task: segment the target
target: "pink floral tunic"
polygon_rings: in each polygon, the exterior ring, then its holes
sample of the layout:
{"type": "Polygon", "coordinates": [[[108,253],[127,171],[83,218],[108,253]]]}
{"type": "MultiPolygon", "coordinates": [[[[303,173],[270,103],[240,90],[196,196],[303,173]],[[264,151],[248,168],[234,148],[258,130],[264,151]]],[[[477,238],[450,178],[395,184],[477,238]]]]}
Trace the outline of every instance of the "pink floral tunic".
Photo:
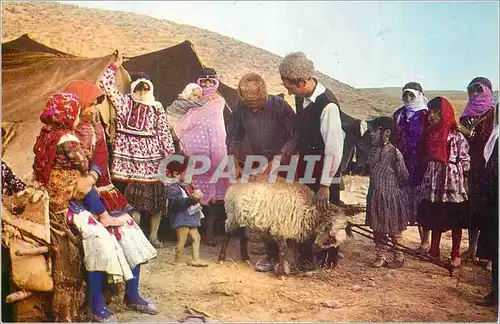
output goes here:
{"type": "Polygon", "coordinates": [[[448,144],[450,149],[449,162],[445,164],[439,162],[431,161],[427,164],[427,168],[422,182],[418,189],[420,200],[426,199],[432,202],[445,202],[460,203],[466,201],[468,198],[465,185],[464,173],[470,169],[469,144],[463,135],[453,129],[448,137],[448,144]]]}
{"type": "Polygon", "coordinates": [[[150,106],[133,101],[130,94],[124,95],[115,87],[116,79],[115,73],[117,69],[112,63],[99,79],[99,86],[111,100],[116,110],[117,117],[116,126],[116,133],[112,145],[111,175],[113,180],[152,183],[159,181],[159,167],[163,158],[174,153],[174,146],[172,137],[169,130],[165,112],[161,103],[157,102],[150,106]]]}

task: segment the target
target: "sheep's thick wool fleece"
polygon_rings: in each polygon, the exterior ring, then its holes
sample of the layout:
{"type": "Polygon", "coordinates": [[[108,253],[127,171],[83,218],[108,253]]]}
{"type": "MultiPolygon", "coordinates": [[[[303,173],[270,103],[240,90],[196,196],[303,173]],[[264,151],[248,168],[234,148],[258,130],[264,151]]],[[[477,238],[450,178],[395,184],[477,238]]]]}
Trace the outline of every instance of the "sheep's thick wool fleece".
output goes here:
{"type": "Polygon", "coordinates": [[[268,231],[273,236],[296,240],[300,242],[306,241],[317,228],[320,223],[325,217],[317,209],[312,201],[313,193],[307,186],[296,183],[289,184],[279,179],[276,183],[272,184],[265,181],[259,181],[232,185],[225,194],[225,207],[227,215],[226,224],[226,231],[230,232],[239,227],[245,227],[268,231]]]}

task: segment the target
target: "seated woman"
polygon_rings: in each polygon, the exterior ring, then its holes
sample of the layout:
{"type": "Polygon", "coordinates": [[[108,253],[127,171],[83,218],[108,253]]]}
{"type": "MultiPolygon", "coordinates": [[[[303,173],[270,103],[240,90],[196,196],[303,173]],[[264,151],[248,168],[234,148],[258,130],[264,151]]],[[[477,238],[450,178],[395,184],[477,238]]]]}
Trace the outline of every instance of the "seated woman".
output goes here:
{"type": "MultiPolygon", "coordinates": [[[[103,283],[107,276],[109,282],[119,282],[126,281],[126,287],[125,304],[134,309],[149,314],[158,314],[158,309],[152,304],[140,297],[138,290],[138,286],[140,270],[140,265],[156,257],[156,252],[138,227],[127,213],[114,213],[110,215],[127,219],[126,223],[109,231],[97,219],[84,202],[76,199],[71,199],[66,207],[67,215],[66,221],[70,224],[81,234],[85,259],[85,266],[88,273],[89,301],[95,321],[110,321],[115,319],[113,315],[105,305],[102,292],[103,283]]],[[[81,177],[76,181],[77,196],[85,196],[92,188],[88,188],[82,192],[83,184],[90,183],[92,187],[94,179],[98,178],[95,174],[81,177]]],[[[35,150],[41,157],[35,161],[49,161],[51,156],[55,159],[55,150],[37,150],[38,146],[35,150]],[[42,158],[42,152],[46,153],[46,160],[42,158]]],[[[53,107],[61,119],[68,111],[64,108],[66,104],[61,102],[53,107]]],[[[88,97],[83,100],[86,106],[94,106],[97,102],[97,97],[103,94],[99,91],[96,96],[88,102],[88,97]]],[[[51,168],[42,168],[34,163],[35,176],[40,170],[50,170],[51,168]]],[[[73,143],[81,144],[78,138],[71,134],[73,143]]],[[[93,170],[106,170],[106,166],[100,165],[93,170]]],[[[52,183],[56,183],[63,178],[54,177],[52,183]]],[[[106,200],[101,198],[100,201],[106,205],[106,200]]],[[[79,98],[74,94],[69,94],[74,98],[79,98]]],[[[80,151],[76,155],[86,155],[80,151]]],[[[70,192],[75,192],[73,187],[70,192]]],[[[101,178],[105,173],[100,174],[101,178]]]]}
{"type": "MultiPolygon", "coordinates": [[[[40,117],[41,122],[45,124],[41,130],[34,147],[35,161],[33,166],[35,179],[48,190],[50,198],[50,209],[56,213],[66,209],[73,194],[73,183],[82,175],[86,175],[90,172],[89,162],[85,155],[78,139],[73,135],[73,131],[80,121],[80,104],[77,97],[73,94],[55,93],[48,101],[40,117]]],[[[90,188],[89,192],[82,198],[88,210],[98,216],[99,221],[105,226],[120,225],[124,224],[124,219],[119,222],[108,214],[97,193],[94,189],[90,188]]]]}

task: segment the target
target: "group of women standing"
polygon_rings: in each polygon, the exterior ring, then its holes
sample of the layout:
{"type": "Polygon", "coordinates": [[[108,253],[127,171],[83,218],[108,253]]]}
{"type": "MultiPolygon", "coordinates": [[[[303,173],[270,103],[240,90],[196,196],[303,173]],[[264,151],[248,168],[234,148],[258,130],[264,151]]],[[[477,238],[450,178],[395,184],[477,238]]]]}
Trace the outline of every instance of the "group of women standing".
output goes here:
{"type": "Polygon", "coordinates": [[[421,242],[418,252],[430,254],[433,258],[440,259],[440,241],[442,232],[452,230],[452,249],[449,263],[455,267],[460,266],[461,258],[478,257],[492,261],[493,289],[483,303],[497,303],[498,242],[497,151],[498,125],[497,119],[498,103],[495,105],[491,82],[487,78],[479,77],[472,80],[467,87],[469,101],[458,123],[456,120],[452,106],[446,98],[440,97],[427,101],[422,88],[418,83],[412,82],[405,85],[402,91],[403,107],[395,112],[394,117],[396,137],[395,144],[404,157],[404,162],[409,174],[409,184],[405,188],[408,207],[410,224],[420,226],[421,242]],[[463,228],[469,229],[469,248],[460,256],[460,245],[463,228]],[[430,230],[432,234],[429,246],[430,230]]]}

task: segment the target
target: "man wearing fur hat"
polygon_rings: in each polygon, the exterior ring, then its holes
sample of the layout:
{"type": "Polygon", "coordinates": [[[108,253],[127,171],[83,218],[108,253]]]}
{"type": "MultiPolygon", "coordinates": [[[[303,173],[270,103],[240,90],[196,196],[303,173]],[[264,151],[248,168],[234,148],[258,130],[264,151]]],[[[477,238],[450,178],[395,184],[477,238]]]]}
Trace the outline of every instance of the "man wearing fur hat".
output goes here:
{"type": "MultiPolygon", "coordinates": [[[[242,173],[243,162],[247,155],[258,155],[266,157],[268,164],[264,173],[268,174],[271,170],[272,163],[275,156],[280,156],[282,164],[288,164],[290,157],[295,151],[295,113],[282,97],[268,95],[265,82],[260,75],[253,73],[248,73],[239,81],[238,92],[241,99],[235,106],[233,112],[226,126],[228,154],[238,158],[237,168],[238,176],[242,173]]],[[[266,258],[258,261],[255,267],[259,271],[271,271],[278,257],[278,247],[274,240],[270,239],[266,242],[267,254],[266,258]]]]}
{"type": "MultiPolygon", "coordinates": [[[[315,199],[319,208],[323,210],[327,208],[328,202],[336,204],[340,203],[339,191],[340,177],[339,168],[342,156],[345,135],[341,125],[339,102],[333,93],[318,81],[315,75],[314,63],[301,52],[296,52],[287,55],[280,64],[279,69],[283,84],[290,95],[295,94],[297,118],[297,150],[300,156],[297,174],[298,178],[304,177],[306,166],[306,154],[318,157],[319,161],[308,163],[314,163],[312,178],[316,179],[314,184],[308,185],[315,193],[315,199]],[[327,172],[323,173],[323,164],[327,172]]],[[[312,242],[306,242],[301,249],[301,259],[302,267],[306,263],[315,265],[312,250],[312,242]]],[[[336,262],[338,249],[328,249],[328,260],[325,252],[316,255],[321,262],[325,261],[329,265],[336,262]]]]}

